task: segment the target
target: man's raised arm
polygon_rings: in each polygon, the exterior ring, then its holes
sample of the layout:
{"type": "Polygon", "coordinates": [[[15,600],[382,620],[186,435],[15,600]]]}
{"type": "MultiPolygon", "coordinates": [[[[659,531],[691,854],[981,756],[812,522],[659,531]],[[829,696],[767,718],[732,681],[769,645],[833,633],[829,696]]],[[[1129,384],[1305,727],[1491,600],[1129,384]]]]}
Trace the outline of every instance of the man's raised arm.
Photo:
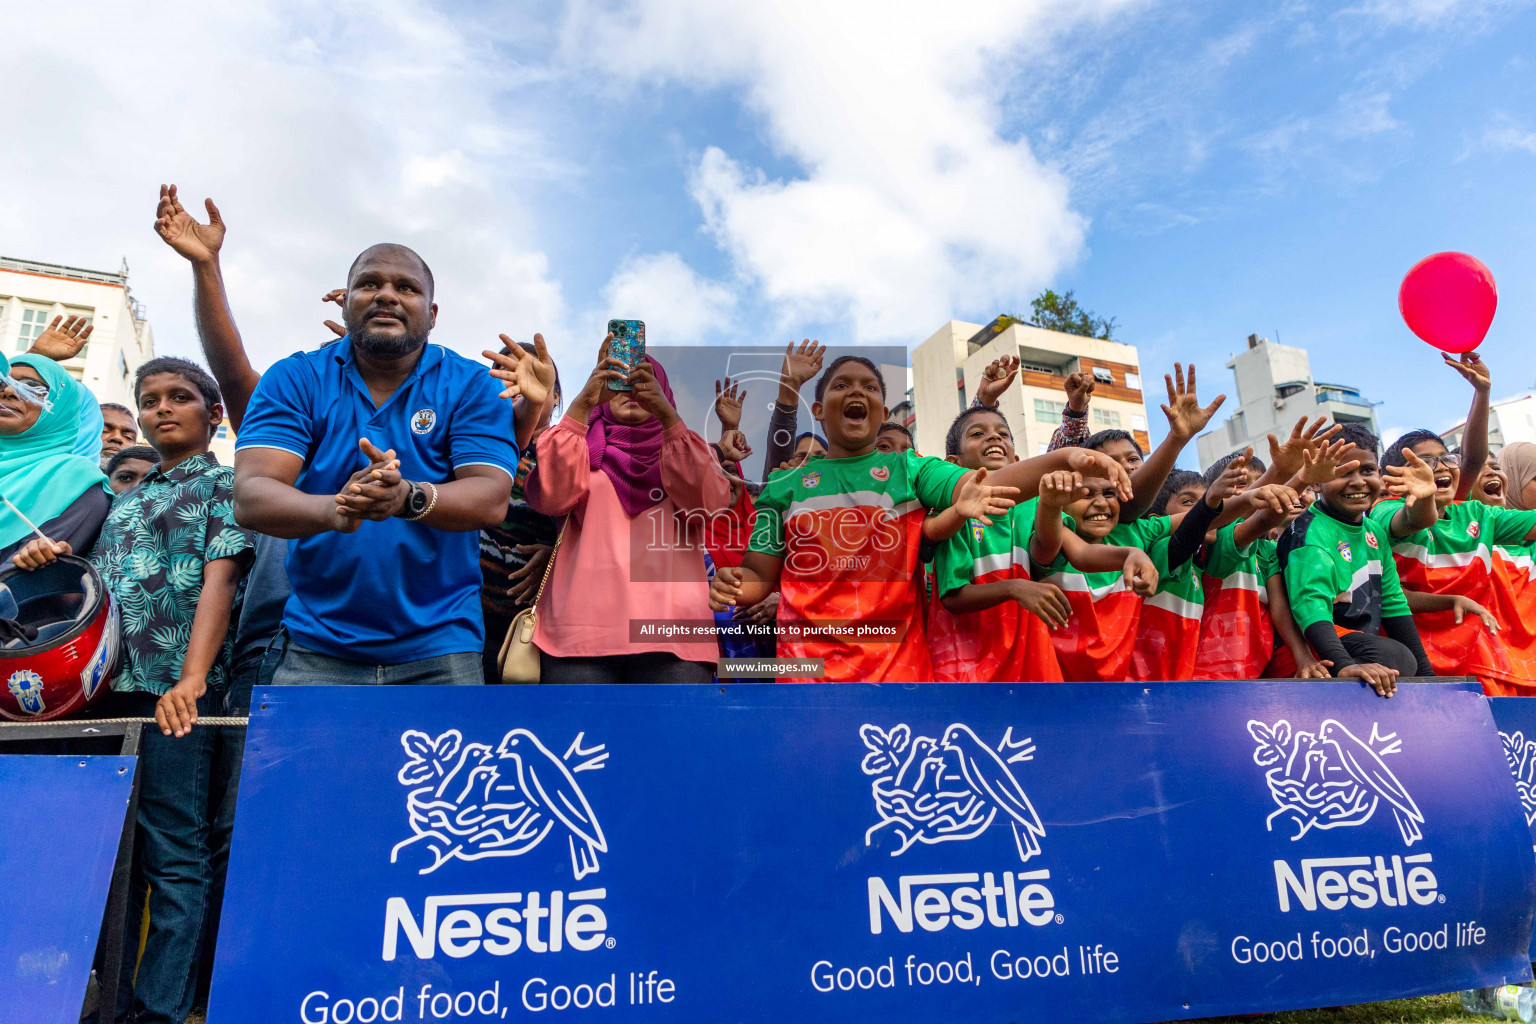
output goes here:
{"type": "Polygon", "coordinates": [[[204,200],[210,223],[201,224],[183,208],[177,196],[177,187],[161,185],[155,230],[163,240],[192,264],[194,275],[194,306],[196,327],[205,356],[223,395],[225,408],[233,427],[238,435],[247,405],[259,379],[248,358],[229,306],[218,255],[227,229],[212,199],[204,200]]]}

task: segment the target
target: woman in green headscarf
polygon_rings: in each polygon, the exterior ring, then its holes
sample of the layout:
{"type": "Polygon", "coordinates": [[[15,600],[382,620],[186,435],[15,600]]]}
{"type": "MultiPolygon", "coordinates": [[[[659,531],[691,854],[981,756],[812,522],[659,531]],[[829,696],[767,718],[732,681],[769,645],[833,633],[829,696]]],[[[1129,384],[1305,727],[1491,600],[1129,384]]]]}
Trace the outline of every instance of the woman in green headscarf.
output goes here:
{"type": "MultiPolygon", "coordinates": [[[[76,552],[87,552],[94,545],[113,498],[98,464],[75,453],[82,405],[95,399],[56,362],[42,356],[27,354],[8,360],[0,354],[0,494],[54,541],[67,541],[76,552]]],[[[13,552],[33,536],[31,528],[11,509],[0,502],[0,569],[9,568],[13,552]]]]}

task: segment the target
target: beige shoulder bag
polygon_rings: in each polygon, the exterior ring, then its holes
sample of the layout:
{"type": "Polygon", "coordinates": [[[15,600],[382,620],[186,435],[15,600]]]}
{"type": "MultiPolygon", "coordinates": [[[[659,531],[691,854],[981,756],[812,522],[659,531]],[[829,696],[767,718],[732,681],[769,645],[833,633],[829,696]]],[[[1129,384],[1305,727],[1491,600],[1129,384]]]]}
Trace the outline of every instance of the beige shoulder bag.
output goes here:
{"type": "Polygon", "coordinates": [[[538,590],[531,606],[517,613],[512,620],[500,650],[498,661],[501,669],[501,684],[537,684],[540,680],[540,652],[533,642],[537,621],[537,605],[548,583],[565,531],[563,527],[548,561],[538,590]]]}

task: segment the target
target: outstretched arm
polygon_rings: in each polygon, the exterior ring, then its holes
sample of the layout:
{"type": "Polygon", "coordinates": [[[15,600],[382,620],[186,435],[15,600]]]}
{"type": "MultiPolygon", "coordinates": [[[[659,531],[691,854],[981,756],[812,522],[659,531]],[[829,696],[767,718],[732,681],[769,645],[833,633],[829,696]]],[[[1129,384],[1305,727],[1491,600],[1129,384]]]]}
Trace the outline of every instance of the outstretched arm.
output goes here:
{"type": "Polygon", "coordinates": [[[1196,367],[1191,363],[1186,374],[1183,364],[1175,363],[1175,375],[1165,375],[1169,403],[1160,406],[1169,422],[1169,432],[1163,441],[1131,476],[1134,494],[1130,507],[1122,509],[1122,521],[1128,521],[1137,517],[1151,505],[1186,444],[1203,429],[1225,401],[1225,394],[1219,395],[1206,407],[1200,405],[1196,390],[1196,367]]]}
{"type": "Polygon", "coordinates": [[[1443,360],[1465,378],[1473,386],[1474,394],[1462,438],[1460,476],[1455,497],[1460,502],[1468,497],[1487,460],[1488,453],[1487,440],[1491,372],[1475,351],[1462,354],[1459,360],[1453,360],[1449,354],[1442,353],[1443,360]]]}
{"type": "Polygon", "coordinates": [[[184,209],[177,196],[177,186],[161,186],[155,230],[166,243],[191,262],[193,270],[195,322],[204,354],[223,395],[225,409],[235,430],[239,432],[246,408],[260,376],[251,365],[230,309],[218,257],[226,230],[218,209],[211,199],[204,200],[210,223],[202,224],[184,209]]]}

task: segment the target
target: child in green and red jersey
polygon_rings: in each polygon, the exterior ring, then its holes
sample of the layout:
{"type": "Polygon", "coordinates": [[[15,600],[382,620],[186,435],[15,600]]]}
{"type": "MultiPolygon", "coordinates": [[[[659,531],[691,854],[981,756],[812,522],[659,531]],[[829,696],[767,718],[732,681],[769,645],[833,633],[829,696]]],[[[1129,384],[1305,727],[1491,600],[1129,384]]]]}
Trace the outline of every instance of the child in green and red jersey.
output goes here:
{"type": "Polygon", "coordinates": [[[779,656],[825,660],[825,680],[928,681],[932,673],[919,597],[918,551],[926,508],[956,508],[956,516],[982,516],[1013,488],[1034,492],[1043,473],[1060,469],[1094,469],[1130,495],[1129,478],[1117,464],[1097,453],[1069,449],[1009,465],[990,474],[910,452],[882,453],[876,449],[877,434],[886,417],[883,379],[874,364],[861,357],[845,356],[833,361],[818,382],[812,413],[822,424],[828,444],[826,455],[795,470],[774,475],[758,499],[754,533],[741,567],[718,569],[710,594],[715,610],[760,601],[776,588],[781,591],[779,656]],[[958,502],[967,483],[976,492],[971,508],[958,502]]]}
{"type": "MultiPolygon", "coordinates": [[[[1036,498],[1015,506],[989,526],[974,519],[938,547],[934,560],[937,601],[931,605],[927,621],[934,680],[944,682],[1062,681],[1050,636],[1050,630],[1067,624],[1071,605],[1056,587],[1030,579],[1027,549],[1034,525],[1036,498]]],[[[973,406],[957,416],[946,437],[946,460],[968,469],[995,471],[1018,461],[1006,418],[993,406],[973,406]]]]}
{"type": "Polygon", "coordinates": [[[1107,543],[1117,528],[1121,499],[1119,489],[1102,477],[1057,471],[1041,477],[1034,530],[1028,545],[1031,576],[1064,592],[1073,611],[1066,625],[1053,631],[1052,641],[1066,681],[1121,681],[1126,680],[1144,597],[1154,594],[1159,574],[1145,551],[1157,540],[1168,535],[1168,519],[1136,520],[1107,543]]]}
{"type": "Polygon", "coordinates": [[[1483,467],[1476,463],[1476,444],[1485,434],[1490,373],[1475,353],[1466,353],[1459,362],[1444,358],[1474,385],[1474,403],[1467,422],[1467,445],[1475,464],[1465,465],[1447,450],[1437,433],[1415,430],[1395,441],[1383,461],[1389,466],[1405,467],[1430,478],[1434,489],[1415,504],[1412,500],[1384,500],[1373,509],[1370,517],[1389,532],[1397,569],[1430,661],[1439,675],[1475,675],[1490,695],[1529,695],[1532,691],[1521,666],[1516,666],[1500,633],[1500,624],[1491,609],[1499,607],[1499,580],[1494,569],[1495,547],[1526,544],[1536,538],[1536,512],[1502,508],[1466,499],[1483,467]]]}
{"type": "MultiPolygon", "coordinates": [[[[1332,668],[1335,678],[1359,678],[1384,698],[1393,695],[1399,675],[1434,676],[1408,606],[1393,559],[1385,557],[1389,541],[1386,529],[1366,516],[1384,490],[1378,466],[1377,439],[1362,424],[1344,424],[1340,436],[1353,446],[1344,454],[1353,467],[1319,486],[1320,500],[1293,522],[1280,539],[1278,553],[1294,618],[1320,661],[1332,668]]],[[[1387,472],[1391,492],[1423,499],[1423,480],[1402,467],[1387,472]]]]}

